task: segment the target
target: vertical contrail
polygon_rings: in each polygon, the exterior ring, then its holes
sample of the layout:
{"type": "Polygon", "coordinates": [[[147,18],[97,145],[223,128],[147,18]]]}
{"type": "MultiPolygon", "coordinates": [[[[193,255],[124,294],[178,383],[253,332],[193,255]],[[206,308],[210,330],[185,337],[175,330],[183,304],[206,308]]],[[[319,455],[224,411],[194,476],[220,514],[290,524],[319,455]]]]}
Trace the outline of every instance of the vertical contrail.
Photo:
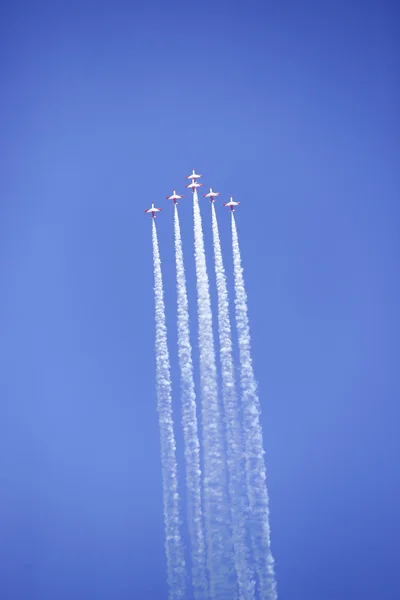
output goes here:
{"type": "Polygon", "coordinates": [[[214,204],[211,203],[212,224],[215,267],[218,301],[218,322],[220,346],[220,356],[227,445],[227,458],[229,481],[229,488],[234,550],[240,600],[254,600],[255,585],[252,571],[249,564],[249,554],[246,541],[246,510],[247,506],[246,479],[244,469],[243,443],[238,413],[235,378],[232,351],[232,344],[228,296],[225,272],[222,257],[217,219],[214,204]]]}
{"type": "Polygon", "coordinates": [[[202,401],[202,432],[204,455],[204,504],[210,584],[210,595],[213,600],[234,600],[236,596],[236,584],[234,572],[230,518],[227,491],[227,483],[224,448],[222,438],[222,423],[218,395],[217,375],[213,335],[212,316],[201,219],[197,193],[194,188],[193,196],[194,222],[195,258],[197,284],[198,320],[198,334],[200,358],[200,378],[202,401]]]}
{"type": "Polygon", "coordinates": [[[193,372],[192,353],[189,324],[188,303],[179,218],[177,204],[174,208],[175,253],[176,263],[177,291],[177,312],[178,352],[181,377],[182,423],[184,435],[187,492],[188,520],[191,546],[193,591],[195,600],[206,600],[208,596],[205,544],[201,498],[201,485],[200,454],[196,408],[196,399],[193,372]]]}
{"type": "Polygon", "coordinates": [[[183,546],[180,533],[179,502],[177,475],[176,448],[173,427],[169,354],[167,344],[167,336],[161,267],[156,226],[153,218],[152,224],[153,259],[154,265],[155,318],[156,340],[155,346],[156,354],[156,386],[160,433],[164,507],[165,545],[170,600],[184,600],[186,596],[186,577],[183,546]]]}
{"type": "Polygon", "coordinates": [[[260,421],[260,408],[256,382],[253,371],[251,353],[249,324],[247,310],[247,298],[244,283],[239,245],[234,215],[233,211],[231,216],[235,290],[235,310],[240,359],[240,375],[242,392],[244,433],[246,460],[246,467],[250,508],[251,532],[256,572],[258,577],[260,600],[276,600],[277,594],[274,567],[274,561],[270,547],[269,502],[266,481],[266,469],[264,459],[262,432],[260,421]]]}

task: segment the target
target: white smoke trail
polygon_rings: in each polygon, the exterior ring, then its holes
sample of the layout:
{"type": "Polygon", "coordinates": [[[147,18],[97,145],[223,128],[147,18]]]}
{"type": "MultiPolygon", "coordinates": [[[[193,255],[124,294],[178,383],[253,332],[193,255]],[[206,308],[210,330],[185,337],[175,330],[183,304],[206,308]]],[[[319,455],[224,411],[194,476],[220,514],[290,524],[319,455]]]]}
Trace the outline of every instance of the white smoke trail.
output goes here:
{"type": "Polygon", "coordinates": [[[167,337],[161,265],[156,227],[152,219],[152,231],[154,274],[155,314],[156,341],[155,345],[156,355],[156,386],[160,432],[163,490],[166,558],[170,600],[184,600],[186,596],[186,577],[183,546],[180,534],[179,502],[176,455],[176,447],[173,426],[171,395],[170,364],[167,343],[167,337]]]}
{"type": "Polygon", "coordinates": [[[189,531],[191,544],[193,593],[195,600],[206,600],[208,596],[208,590],[205,545],[201,496],[200,452],[196,411],[196,399],[193,374],[192,351],[190,339],[188,303],[179,218],[177,205],[175,205],[174,216],[175,250],[177,282],[177,309],[178,353],[181,378],[182,421],[185,451],[188,514],[189,531]]]}
{"type": "Polygon", "coordinates": [[[234,368],[232,354],[232,344],[228,296],[225,272],[222,257],[217,219],[214,204],[211,203],[215,267],[218,301],[218,317],[220,348],[220,357],[227,443],[227,460],[228,468],[230,501],[232,521],[233,541],[240,600],[254,600],[255,584],[253,574],[249,564],[249,554],[246,541],[246,527],[245,523],[247,503],[246,480],[244,469],[243,450],[243,443],[238,413],[234,368]]]}
{"type": "Polygon", "coordinates": [[[258,578],[259,593],[261,600],[277,600],[277,594],[274,567],[274,561],[270,546],[269,503],[266,481],[266,469],[265,465],[262,432],[260,421],[260,407],[255,378],[252,365],[249,324],[247,310],[247,297],[244,284],[240,252],[234,214],[232,213],[231,223],[232,227],[232,242],[234,269],[235,291],[235,310],[240,358],[240,373],[243,407],[243,418],[246,460],[246,467],[250,508],[250,522],[255,565],[258,578]]]}
{"type": "Polygon", "coordinates": [[[218,396],[217,375],[213,335],[212,316],[201,219],[196,189],[193,194],[194,220],[195,258],[197,283],[198,317],[198,334],[200,357],[200,380],[202,396],[202,431],[204,455],[204,505],[210,584],[210,595],[213,600],[233,600],[237,597],[233,558],[230,519],[227,489],[227,481],[222,433],[222,426],[218,396]]]}

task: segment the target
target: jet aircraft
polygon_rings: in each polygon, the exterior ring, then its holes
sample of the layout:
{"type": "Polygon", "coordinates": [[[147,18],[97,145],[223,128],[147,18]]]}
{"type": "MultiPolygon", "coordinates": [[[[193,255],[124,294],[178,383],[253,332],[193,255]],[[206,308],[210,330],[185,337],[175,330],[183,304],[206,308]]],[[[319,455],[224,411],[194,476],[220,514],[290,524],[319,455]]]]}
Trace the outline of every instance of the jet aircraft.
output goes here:
{"type": "Polygon", "coordinates": [[[205,197],[209,198],[210,202],[215,202],[215,197],[219,196],[221,194],[218,192],[213,192],[212,188],[210,186],[210,192],[204,195],[203,197],[205,197]]]}
{"type": "Polygon", "coordinates": [[[234,212],[235,210],[234,206],[240,205],[240,202],[237,202],[233,201],[233,197],[231,195],[230,197],[230,201],[226,203],[223,204],[223,206],[227,206],[230,207],[231,212],[234,212]]]}
{"type": "Polygon", "coordinates": [[[193,179],[191,184],[186,185],[186,188],[191,188],[194,193],[194,191],[195,189],[202,186],[202,184],[197,182],[193,179]]]}
{"type": "Polygon", "coordinates": [[[151,208],[147,209],[144,211],[146,214],[150,214],[151,219],[152,218],[156,218],[156,214],[155,213],[160,211],[163,209],[159,208],[156,208],[154,205],[154,203],[152,203],[151,208]]]}
{"type": "Polygon", "coordinates": [[[184,197],[181,195],[176,194],[176,190],[173,190],[173,194],[170,196],[166,197],[167,200],[173,200],[174,205],[175,204],[178,204],[177,200],[178,198],[180,199],[184,197]]]}
{"type": "Polygon", "coordinates": [[[192,174],[188,176],[186,176],[187,179],[191,179],[194,180],[198,178],[200,178],[203,176],[200,174],[196,174],[194,169],[192,169],[192,174]]]}

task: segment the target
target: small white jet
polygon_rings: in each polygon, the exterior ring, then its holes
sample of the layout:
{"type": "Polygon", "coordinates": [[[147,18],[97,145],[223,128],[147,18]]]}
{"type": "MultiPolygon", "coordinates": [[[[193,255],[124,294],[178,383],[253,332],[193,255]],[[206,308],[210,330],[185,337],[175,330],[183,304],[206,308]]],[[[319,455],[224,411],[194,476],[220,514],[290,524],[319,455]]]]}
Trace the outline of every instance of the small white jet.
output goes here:
{"type": "Polygon", "coordinates": [[[170,196],[166,197],[167,200],[173,200],[174,205],[175,204],[178,204],[177,200],[183,198],[183,196],[181,195],[176,194],[176,190],[173,190],[173,194],[170,196]]]}
{"type": "Polygon", "coordinates": [[[187,188],[191,188],[194,193],[194,191],[195,189],[202,186],[202,184],[197,182],[193,179],[191,184],[186,185],[185,187],[187,188]]]}
{"type": "Polygon", "coordinates": [[[205,197],[209,198],[210,202],[214,203],[215,201],[215,197],[219,196],[221,194],[218,192],[213,192],[212,188],[210,186],[210,192],[204,195],[203,197],[205,197]]]}
{"type": "Polygon", "coordinates": [[[156,214],[155,213],[160,211],[163,209],[159,208],[156,208],[154,205],[154,203],[152,203],[151,208],[148,209],[144,211],[146,214],[150,214],[151,219],[152,218],[156,218],[156,214]]]}
{"type": "Polygon", "coordinates": [[[227,206],[230,207],[231,212],[234,212],[235,210],[234,206],[240,205],[240,202],[237,202],[233,201],[233,197],[231,195],[230,197],[230,201],[226,203],[223,204],[223,206],[227,206]]]}
{"type": "Polygon", "coordinates": [[[188,176],[186,176],[187,179],[191,179],[194,180],[202,177],[202,175],[200,174],[196,174],[194,168],[192,171],[192,174],[188,176]]]}

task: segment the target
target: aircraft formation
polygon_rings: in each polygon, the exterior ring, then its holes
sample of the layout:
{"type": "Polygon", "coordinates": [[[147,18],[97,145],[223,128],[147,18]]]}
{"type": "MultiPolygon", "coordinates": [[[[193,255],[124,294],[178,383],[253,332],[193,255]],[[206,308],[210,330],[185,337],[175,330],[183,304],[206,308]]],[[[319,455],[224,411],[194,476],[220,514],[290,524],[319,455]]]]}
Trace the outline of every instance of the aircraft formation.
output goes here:
{"type": "Polygon", "coordinates": [[[175,190],[165,199],[174,203],[173,217],[174,249],[176,280],[176,325],[173,357],[179,366],[180,378],[179,391],[172,393],[171,366],[168,341],[168,327],[162,275],[162,248],[160,253],[155,217],[161,209],[153,204],[145,212],[150,215],[153,250],[156,377],[156,393],[159,422],[164,509],[165,545],[170,600],[277,600],[275,569],[270,542],[269,503],[259,396],[252,364],[250,328],[239,241],[234,212],[239,203],[230,198],[224,205],[230,210],[231,244],[229,260],[233,267],[232,292],[227,281],[219,232],[216,203],[221,194],[211,188],[202,196],[209,202],[212,237],[215,286],[211,286],[207,264],[213,258],[206,252],[199,198],[202,176],[194,170],[187,178],[186,188],[193,191],[193,261],[185,265],[178,206],[183,196],[175,190]],[[176,393],[180,399],[183,453],[176,452],[175,426],[180,422],[174,418],[173,398],[176,393]],[[187,277],[195,281],[197,308],[196,321],[189,309],[192,299],[187,286],[187,277]],[[185,469],[183,483],[179,483],[179,462],[184,457],[185,469]],[[181,485],[184,490],[187,518],[182,520],[181,485]],[[189,549],[185,549],[184,538],[189,540],[189,549]],[[196,348],[191,347],[196,332],[196,348]],[[217,297],[212,306],[212,293],[217,297]]]}
{"type": "MultiPolygon", "coordinates": [[[[191,183],[184,187],[191,189],[193,193],[198,188],[202,186],[202,183],[196,181],[203,176],[195,172],[195,169],[193,169],[191,174],[185,177],[187,179],[191,179],[191,183]]],[[[162,208],[156,208],[153,202],[150,208],[145,210],[144,212],[154,219],[157,217],[156,213],[162,211],[162,208]]],[[[215,203],[215,199],[220,195],[220,192],[214,192],[210,186],[210,191],[206,194],[203,195],[203,197],[208,198],[210,202],[215,203]]],[[[229,202],[223,203],[223,207],[229,207],[230,211],[234,212],[236,206],[240,205],[240,202],[234,201],[231,195],[229,202]]],[[[173,190],[173,194],[165,198],[168,200],[172,200],[174,205],[178,203],[178,199],[182,199],[183,195],[176,194],[176,190],[173,190]]]]}

